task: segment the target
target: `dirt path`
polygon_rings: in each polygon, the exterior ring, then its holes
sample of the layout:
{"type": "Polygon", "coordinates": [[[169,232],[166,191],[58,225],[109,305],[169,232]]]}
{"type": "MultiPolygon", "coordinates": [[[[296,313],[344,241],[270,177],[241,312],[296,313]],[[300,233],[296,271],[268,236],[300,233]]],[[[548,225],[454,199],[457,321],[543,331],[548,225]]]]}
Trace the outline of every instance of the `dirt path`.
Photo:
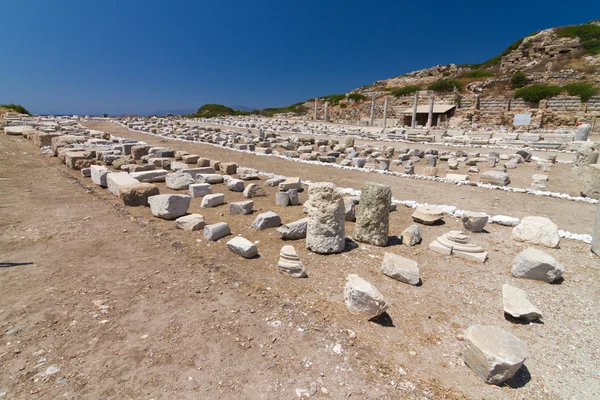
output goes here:
{"type": "MultiPolygon", "coordinates": [[[[492,215],[502,214],[521,218],[532,215],[548,217],[562,229],[576,233],[592,233],[596,206],[591,204],[487,189],[469,186],[459,187],[437,182],[411,179],[365,172],[343,170],[315,165],[297,163],[274,157],[263,157],[229,150],[199,143],[188,143],[130,131],[114,123],[91,123],[85,123],[90,128],[105,131],[120,136],[144,141],[151,144],[176,148],[209,158],[235,162],[243,166],[254,168],[264,172],[269,172],[289,176],[300,176],[304,179],[312,181],[331,181],[342,187],[360,189],[365,181],[376,181],[391,186],[394,197],[399,200],[414,200],[424,203],[453,205],[465,210],[484,211],[492,215]]],[[[563,179],[570,179],[567,174],[563,179]]]]}
{"type": "MultiPolygon", "coordinates": [[[[378,375],[370,376],[369,364],[359,365],[332,352],[334,344],[351,342],[348,335],[320,310],[307,308],[300,302],[257,281],[238,270],[233,257],[223,257],[195,246],[195,237],[182,242],[171,231],[130,213],[108,192],[81,184],[76,172],[68,170],[55,159],[45,159],[33,145],[23,140],[0,135],[0,288],[0,393],[7,392],[7,399],[100,398],[208,399],[227,398],[267,399],[296,398],[296,388],[312,388],[324,395],[323,387],[332,398],[344,398],[353,394],[361,398],[393,398],[394,388],[378,375]]],[[[372,351],[367,344],[355,349],[359,357],[372,351]]]]}
{"type": "MultiPolygon", "coordinates": [[[[116,197],[52,158],[43,158],[32,144],[0,134],[0,263],[0,287],[10,289],[0,291],[0,392],[7,391],[10,398],[191,398],[297,399],[296,389],[307,389],[313,398],[399,399],[410,398],[530,399],[589,398],[600,391],[598,372],[599,325],[598,260],[582,242],[562,241],[560,250],[546,250],[566,267],[565,280],[560,286],[511,278],[508,272],[514,256],[526,246],[510,239],[510,228],[492,225],[486,234],[474,234],[473,241],[490,250],[490,259],[483,266],[430,252],[426,244],[449,229],[460,229],[458,221],[449,217],[444,225],[422,228],[424,244],[410,249],[394,244],[383,249],[365,245],[336,256],[320,256],[305,250],[302,241],[292,242],[309,272],[309,279],[292,279],[276,272],[275,266],[282,243],[271,230],[249,230],[254,215],[231,217],[224,206],[202,210],[195,198],[189,211],[203,214],[208,222],[227,221],[234,232],[258,243],[260,258],[243,260],[228,251],[224,241],[207,243],[201,233],[175,230],[173,222],[153,218],[147,207],[123,207],[116,197]],[[486,385],[462,363],[460,334],[474,322],[500,326],[526,341],[531,351],[524,370],[502,388],[486,385]],[[357,273],[376,285],[390,303],[389,319],[378,325],[350,314],[343,305],[342,290],[347,273],[357,273]],[[505,320],[501,310],[501,286],[506,282],[524,289],[545,314],[544,324],[518,325],[505,320]],[[415,288],[390,279],[377,272],[385,250],[417,260],[424,285],[415,288]]],[[[140,139],[179,149],[187,148],[229,161],[234,154],[240,164],[285,174],[305,176],[304,165],[274,158],[262,158],[203,145],[175,142],[139,134],[140,139]]],[[[302,207],[273,208],[273,189],[267,188],[271,196],[254,200],[257,212],[274,209],[285,223],[303,217],[302,207]]],[[[411,211],[403,207],[390,215],[391,234],[397,234],[411,223],[411,211]]],[[[227,202],[240,200],[242,194],[224,191],[227,202]]],[[[308,171],[320,178],[334,169],[308,171]]],[[[350,237],[354,224],[348,221],[346,231],[350,237]]],[[[174,192],[158,184],[162,193],[174,192]]]]}

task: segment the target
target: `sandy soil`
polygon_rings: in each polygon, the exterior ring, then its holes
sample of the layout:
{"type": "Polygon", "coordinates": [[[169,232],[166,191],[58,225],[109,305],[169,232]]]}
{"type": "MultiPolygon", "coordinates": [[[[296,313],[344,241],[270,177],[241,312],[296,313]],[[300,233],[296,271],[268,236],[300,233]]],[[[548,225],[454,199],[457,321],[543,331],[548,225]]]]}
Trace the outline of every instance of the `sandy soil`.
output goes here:
{"type": "MultiPolygon", "coordinates": [[[[309,279],[293,279],[278,273],[275,267],[282,244],[273,229],[254,231],[249,227],[256,215],[230,217],[227,205],[201,210],[200,199],[193,199],[190,211],[204,215],[208,223],[227,221],[234,232],[258,243],[260,258],[243,260],[226,250],[226,239],[209,244],[200,233],[175,230],[174,223],[153,218],[148,207],[124,208],[118,199],[60,163],[56,158],[46,159],[30,142],[0,135],[1,262],[0,291],[0,367],[0,389],[13,398],[212,398],[297,399],[296,388],[313,389],[315,398],[475,398],[593,398],[600,390],[598,260],[582,242],[562,240],[560,250],[544,249],[566,266],[565,280],[559,286],[509,277],[511,261],[525,246],[510,239],[510,228],[490,225],[487,233],[473,234],[473,241],[490,250],[490,260],[482,265],[432,253],[425,246],[448,229],[460,229],[459,221],[448,217],[443,225],[422,228],[424,244],[409,249],[392,240],[386,249],[363,245],[338,255],[320,256],[304,250],[304,241],[292,242],[308,270],[309,279]],[[494,324],[510,331],[528,343],[531,355],[518,375],[502,388],[484,384],[462,363],[460,334],[472,323],[494,324]],[[357,273],[377,286],[390,302],[389,319],[376,323],[362,320],[346,311],[341,297],[346,274],[357,273]],[[544,324],[516,325],[503,319],[501,289],[503,282],[525,289],[544,314],[544,324]],[[423,286],[413,287],[390,279],[377,272],[385,250],[419,261],[423,286]]],[[[344,178],[338,170],[311,166],[120,131],[112,125],[95,128],[247,166],[313,180],[331,180],[342,186],[359,188],[364,178],[393,178],[354,171],[344,178]]],[[[511,215],[517,210],[487,195],[501,196],[505,193],[434,185],[452,200],[468,196],[474,205],[491,204],[511,215]]],[[[578,217],[592,214],[581,204],[514,194],[507,201],[532,200],[531,209],[544,206],[558,218],[570,204],[578,217]]],[[[257,212],[274,210],[286,223],[304,217],[301,207],[275,207],[272,188],[266,188],[271,196],[254,200],[257,212]]],[[[397,198],[437,197],[419,182],[390,180],[397,198]]],[[[390,216],[391,236],[411,225],[411,210],[402,206],[390,216]]],[[[240,193],[229,192],[223,185],[214,185],[213,192],[225,192],[226,203],[243,199],[240,193]]],[[[574,231],[581,231],[582,221],[574,221],[574,231]]],[[[347,222],[347,236],[351,236],[353,223],[347,222]]],[[[174,192],[159,184],[162,193],[174,192]]]]}

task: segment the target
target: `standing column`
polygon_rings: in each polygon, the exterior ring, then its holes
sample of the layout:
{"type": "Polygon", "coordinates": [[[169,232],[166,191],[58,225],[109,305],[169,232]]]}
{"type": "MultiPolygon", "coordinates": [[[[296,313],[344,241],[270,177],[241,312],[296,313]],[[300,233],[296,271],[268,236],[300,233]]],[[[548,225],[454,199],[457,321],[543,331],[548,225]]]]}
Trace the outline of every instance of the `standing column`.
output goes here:
{"type": "Polygon", "coordinates": [[[433,122],[433,118],[434,102],[434,98],[432,95],[429,102],[429,108],[428,119],[426,125],[426,127],[430,128],[432,126],[433,122]]]}
{"type": "Polygon", "coordinates": [[[383,127],[385,130],[387,123],[388,103],[388,96],[385,96],[384,101],[383,120],[383,127]]]}
{"type": "Polygon", "coordinates": [[[414,128],[416,127],[417,112],[418,100],[418,92],[415,92],[414,103],[413,108],[413,112],[411,124],[411,127],[414,128]]]}
{"type": "Polygon", "coordinates": [[[328,119],[328,103],[329,102],[325,101],[324,106],[324,119],[327,123],[328,119]]]}
{"type": "Polygon", "coordinates": [[[372,97],[370,115],[370,119],[369,126],[373,126],[374,119],[375,105],[375,97],[372,97]]]}
{"type": "Polygon", "coordinates": [[[315,98],[315,102],[314,115],[314,119],[315,121],[318,120],[318,98],[315,98]]]}

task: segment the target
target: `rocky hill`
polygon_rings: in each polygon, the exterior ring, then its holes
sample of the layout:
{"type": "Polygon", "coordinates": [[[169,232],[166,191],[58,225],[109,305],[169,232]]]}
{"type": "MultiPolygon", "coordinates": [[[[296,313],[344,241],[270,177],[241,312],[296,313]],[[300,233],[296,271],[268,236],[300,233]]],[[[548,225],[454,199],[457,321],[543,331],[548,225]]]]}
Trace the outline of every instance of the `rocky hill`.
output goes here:
{"type": "MultiPolygon", "coordinates": [[[[569,126],[577,122],[576,112],[587,111],[587,103],[591,105],[590,111],[595,111],[597,103],[600,109],[600,98],[593,97],[600,94],[600,19],[585,24],[547,29],[534,33],[515,42],[497,56],[478,64],[459,64],[439,65],[378,81],[353,90],[344,95],[333,95],[321,97],[318,106],[318,119],[325,119],[324,102],[328,103],[328,121],[367,123],[371,113],[371,98],[375,98],[374,116],[381,119],[383,115],[382,98],[387,96],[389,105],[387,117],[396,120],[396,125],[402,125],[403,118],[402,111],[411,106],[416,92],[420,93],[421,102],[435,96],[437,103],[453,104],[457,105],[454,121],[457,125],[477,123],[501,125],[512,119],[512,114],[500,115],[497,111],[509,111],[517,106],[519,112],[530,111],[536,117],[536,110],[545,106],[546,102],[554,99],[565,109],[556,115],[550,113],[546,123],[555,126],[569,126]],[[481,119],[479,113],[461,110],[478,107],[479,101],[488,101],[496,105],[492,119],[481,119]]],[[[314,114],[314,99],[303,103],[304,118],[312,118],[314,114]]],[[[537,113],[539,127],[543,124],[541,113],[537,113]]]]}

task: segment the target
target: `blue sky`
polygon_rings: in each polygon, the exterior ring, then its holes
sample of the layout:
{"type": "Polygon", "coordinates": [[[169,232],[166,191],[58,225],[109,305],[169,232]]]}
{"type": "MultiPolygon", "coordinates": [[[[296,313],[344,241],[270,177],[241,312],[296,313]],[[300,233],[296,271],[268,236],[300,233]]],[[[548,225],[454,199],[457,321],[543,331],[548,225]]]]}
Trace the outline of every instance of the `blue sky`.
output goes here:
{"type": "Polygon", "coordinates": [[[346,92],[374,81],[438,64],[480,62],[498,54],[512,42],[536,30],[562,25],[583,23],[600,17],[600,1],[585,0],[572,7],[554,0],[489,2],[485,1],[312,1],[216,1],[52,0],[4,1],[0,4],[0,55],[0,103],[20,103],[35,113],[123,114],[198,107],[206,103],[244,105],[260,108],[286,105],[317,96],[346,92]]]}

